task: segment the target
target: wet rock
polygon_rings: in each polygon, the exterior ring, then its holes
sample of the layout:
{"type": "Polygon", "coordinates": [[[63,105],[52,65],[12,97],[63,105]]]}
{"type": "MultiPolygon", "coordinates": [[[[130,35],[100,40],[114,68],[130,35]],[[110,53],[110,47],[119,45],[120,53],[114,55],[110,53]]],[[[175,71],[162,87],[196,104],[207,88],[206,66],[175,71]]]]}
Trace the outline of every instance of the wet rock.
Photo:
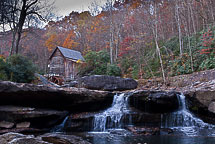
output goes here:
{"type": "Polygon", "coordinates": [[[209,104],[208,110],[211,112],[215,113],[215,102],[213,102],[209,104]]]}
{"type": "Polygon", "coordinates": [[[138,83],[134,80],[129,78],[123,78],[111,76],[101,75],[93,75],[91,76],[87,76],[80,78],[79,83],[80,81],[80,85],[86,88],[90,89],[99,90],[116,91],[129,90],[137,88],[138,83]]]}
{"type": "Polygon", "coordinates": [[[22,123],[18,123],[16,124],[16,128],[29,128],[30,126],[30,122],[20,122],[22,123]]]}
{"type": "Polygon", "coordinates": [[[126,128],[134,134],[141,135],[149,136],[152,135],[159,135],[160,133],[160,129],[157,127],[128,127],[126,128]]]}
{"type": "Polygon", "coordinates": [[[0,124],[0,128],[4,128],[8,129],[13,127],[14,125],[14,123],[5,121],[1,121],[0,124]]]}
{"type": "Polygon", "coordinates": [[[50,144],[52,143],[45,142],[39,139],[31,137],[24,137],[26,138],[21,138],[15,139],[9,142],[8,144],[50,144]]]}
{"type": "MultiPolygon", "coordinates": [[[[75,132],[93,131],[94,129],[94,123],[95,125],[94,116],[99,113],[78,113],[80,114],[70,115],[65,124],[64,131],[71,132],[69,131],[75,132]]],[[[121,126],[121,128],[124,128],[131,124],[134,125],[138,125],[155,126],[159,126],[161,121],[161,115],[159,114],[153,114],[140,112],[138,111],[130,113],[124,113],[121,118],[120,122],[121,126]]],[[[107,120],[106,129],[114,128],[114,123],[112,122],[111,121],[110,117],[107,117],[107,120]]]]}
{"type": "Polygon", "coordinates": [[[174,131],[172,129],[168,128],[160,128],[160,135],[168,135],[173,133],[174,131]]]}
{"type": "Polygon", "coordinates": [[[142,126],[129,126],[126,128],[134,134],[147,136],[154,135],[168,135],[173,133],[173,130],[168,128],[151,127],[142,126]]]}
{"type": "Polygon", "coordinates": [[[78,82],[76,81],[72,81],[69,83],[69,87],[76,87],[78,84],[78,82]]]}
{"type": "Polygon", "coordinates": [[[207,107],[209,107],[209,105],[214,99],[215,101],[215,91],[202,89],[200,90],[190,91],[186,91],[184,94],[189,97],[195,98],[196,99],[202,104],[207,107]]]}
{"type": "Polygon", "coordinates": [[[142,90],[138,90],[140,91],[135,91],[130,97],[130,105],[140,110],[145,112],[158,113],[162,113],[171,112],[177,110],[179,106],[179,104],[177,96],[179,93],[175,92],[156,91],[142,90]]]}
{"type": "Polygon", "coordinates": [[[24,123],[18,124],[18,127],[22,127],[21,126],[26,128],[29,124],[30,122],[32,128],[46,128],[50,127],[54,125],[58,122],[62,120],[68,113],[67,111],[61,111],[42,109],[38,109],[27,107],[9,106],[0,106],[0,120],[14,123],[18,123],[27,121],[29,123],[24,123]]]}
{"type": "Polygon", "coordinates": [[[84,140],[80,137],[72,135],[56,134],[50,133],[46,133],[48,134],[45,134],[41,136],[38,137],[40,138],[44,141],[55,144],[90,144],[90,142],[84,140]]]}
{"type": "MultiPolygon", "coordinates": [[[[110,92],[104,91],[93,90],[89,90],[84,88],[70,88],[66,89],[66,90],[69,95],[68,99],[64,102],[67,103],[69,109],[73,112],[84,112],[89,111],[87,112],[98,111],[103,110],[111,106],[113,99],[113,98],[115,94],[110,92]],[[70,96],[73,96],[74,97],[70,97],[70,96]],[[87,107],[87,111],[86,109],[87,107]]],[[[64,107],[66,106],[65,104],[64,107]]]]}
{"type": "MultiPolygon", "coordinates": [[[[14,133],[5,133],[7,134],[0,135],[0,143],[3,144],[9,144],[11,141],[16,140],[18,139],[27,137],[27,136],[23,135],[24,134],[14,133]]],[[[30,138],[34,137],[32,136],[28,136],[30,138]]]]}
{"type": "Polygon", "coordinates": [[[93,130],[93,121],[95,113],[77,113],[79,114],[74,114],[70,115],[66,122],[65,121],[65,125],[63,129],[63,130],[68,132],[69,131],[78,132],[89,131],[93,130]]]}
{"type": "Polygon", "coordinates": [[[185,91],[184,94],[186,97],[187,103],[187,107],[188,105],[189,110],[199,117],[204,121],[208,123],[210,123],[215,124],[215,114],[213,108],[213,103],[215,99],[215,91],[211,90],[200,89],[196,90],[198,89],[195,90],[185,91]],[[210,109],[209,107],[210,105],[210,109]]]}
{"type": "Polygon", "coordinates": [[[87,107],[89,111],[97,111],[103,109],[104,109],[110,106],[112,102],[114,94],[110,92],[99,91],[95,91],[82,88],[60,88],[62,89],[56,88],[52,88],[45,86],[41,86],[30,84],[15,83],[6,81],[0,81],[0,105],[12,105],[28,107],[39,108],[43,108],[62,110],[66,110],[74,112],[81,111],[86,111],[86,107],[87,107]]]}
{"type": "Polygon", "coordinates": [[[9,132],[20,133],[26,133],[30,134],[31,132],[33,134],[38,133],[42,133],[47,132],[50,130],[48,129],[42,129],[28,128],[14,128],[10,129],[4,129],[0,130],[0,134],[11,133],[9,132]]]}

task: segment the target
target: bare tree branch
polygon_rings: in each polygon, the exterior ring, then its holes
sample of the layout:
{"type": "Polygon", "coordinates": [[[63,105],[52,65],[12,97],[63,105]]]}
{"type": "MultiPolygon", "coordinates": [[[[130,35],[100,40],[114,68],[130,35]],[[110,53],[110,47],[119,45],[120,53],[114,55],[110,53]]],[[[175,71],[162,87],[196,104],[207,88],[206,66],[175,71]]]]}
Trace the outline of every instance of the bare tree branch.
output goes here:
{"type": "MultiPolygon", "coordinates": [[[[31,7],[37,3],[39,1],[37,0],[36,0],[30,4],[26,7],[26,11],[31,7]]],[[[22,1],[27,1],[25,0],[24,0],[22,1]]]]}

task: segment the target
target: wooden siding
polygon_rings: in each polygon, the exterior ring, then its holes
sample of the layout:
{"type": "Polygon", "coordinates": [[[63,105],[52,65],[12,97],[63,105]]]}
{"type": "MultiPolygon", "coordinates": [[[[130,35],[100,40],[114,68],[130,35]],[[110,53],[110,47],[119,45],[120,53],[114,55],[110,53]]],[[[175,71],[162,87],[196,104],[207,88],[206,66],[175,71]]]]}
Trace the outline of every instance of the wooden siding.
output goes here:
{"type": "Polygon", "coordinates": [[[58,49],[57,49],[53,56],[52,57],[49,64],[49,73],[51,74],[62,75],[60,76],[64,75],[63,76],[65,75],[65,70],[64,72],[65,68],[64,63],[65,59],[64,58],[58,49]]]}
{"type": "Polygon", "coordinates": [[[74,79],[76,77],[77,73],[77,63],[71,60],[67,59],[66,58],[65,65],[65,77],[74,79]]]}

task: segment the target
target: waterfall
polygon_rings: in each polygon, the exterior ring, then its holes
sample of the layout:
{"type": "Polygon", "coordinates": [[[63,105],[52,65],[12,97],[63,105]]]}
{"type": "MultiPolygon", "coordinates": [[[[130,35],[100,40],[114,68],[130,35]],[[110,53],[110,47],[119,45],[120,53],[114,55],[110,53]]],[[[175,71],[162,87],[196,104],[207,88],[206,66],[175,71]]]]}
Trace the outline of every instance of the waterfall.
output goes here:
{"type": "MultiPolygon", "coordinates": [[[[94,131],[106,131],[107,128],[122,128],[124,124],[124,121],[127,113],[128,115],[130,111],[128,107],[128,99],[130,95],[122,93],[123,94],[118,95],[118,94],[115,95],[113,101],[112,106],[103,112],[95,115],[94,118],[93,123],[94,131]]],[[[131,125],[131,119],[129,116],[129,122],[131,125]]]]}
{"type": "Polygon", "coordinates": [[[175,112],[169,114],[165,114],[162,116],[161,127],[166,128],[170,128],[177,129],[183,132],[187,135],[189,136],[193,136],[197,135],[198,131],[197,129],[208,128],[208,129],[212,129],[214,126],[210,124],[204,122],[200,119],[196,117],[187,109],[185,100],[185,96],[182,94],[178,96],[179,104],[179,110],[175,112]]]}
{"type": "Polygon", "coordinates": [[[62,123],[58,125],[51,129],[51,132],[62,132],[64,128],[65,124],[67,121],[69,117],[68,115],[63,121],[62,123]]]}

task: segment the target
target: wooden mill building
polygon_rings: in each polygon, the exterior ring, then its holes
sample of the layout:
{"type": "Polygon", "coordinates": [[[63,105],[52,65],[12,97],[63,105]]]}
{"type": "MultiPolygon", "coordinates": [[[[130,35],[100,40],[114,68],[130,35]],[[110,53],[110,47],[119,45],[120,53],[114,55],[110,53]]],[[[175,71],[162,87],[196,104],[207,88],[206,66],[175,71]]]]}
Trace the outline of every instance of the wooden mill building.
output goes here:
{"type": "Polygon", "coordinates": [[[78,66],[80,63],[85,61],[83,57],[79,51],[72,50],[67,48],[62,48],[64,47],[57,46],[54,50],[53,52],[49,58],[49,66],[48,64],[49,70],[49,75],[54,76],[58,76],[62,77],[66,79],[73,79],[76,77],[78,70],[78,66]]]}

